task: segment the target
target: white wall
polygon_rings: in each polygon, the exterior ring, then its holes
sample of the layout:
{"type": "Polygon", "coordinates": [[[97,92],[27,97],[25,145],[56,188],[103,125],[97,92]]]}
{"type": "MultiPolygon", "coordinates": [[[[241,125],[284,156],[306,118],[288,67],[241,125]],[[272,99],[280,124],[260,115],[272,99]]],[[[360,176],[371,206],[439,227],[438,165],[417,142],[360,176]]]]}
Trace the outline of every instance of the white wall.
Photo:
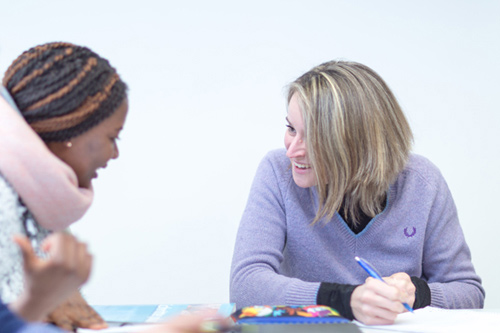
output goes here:
{"type": "Polygon", "coordinates": [[[285,111],[284,85],[312,67],[327,60],[342,58],[361,62],[375,69],[391,86],[407,114],[415,134],[415,151],[429,157],[443,172],[453,193],[475,266],[487,289],[486,308],[500,308],[500,288],[497,282],[499,251],[500,151],[499,79],[500,75],[500,1],[346,1],[271,1],[267,0],[237,1],[52,1],[4,0],[0,6],[0,70],[2,74],[16,56],[31,46],[50,41],[61,40],[86,45],[111,61],[130,87],[130,114],[120,142],[121,157],[100,174],[95,184],[96,200],[86,216],[72,228],[75,234],[89,242],[95,257],[95,267],[91,281],[82,290],[91,304],[228,302],[229,270],[236,230],[258,162],[268,150],[282,146],[285,111]]]}

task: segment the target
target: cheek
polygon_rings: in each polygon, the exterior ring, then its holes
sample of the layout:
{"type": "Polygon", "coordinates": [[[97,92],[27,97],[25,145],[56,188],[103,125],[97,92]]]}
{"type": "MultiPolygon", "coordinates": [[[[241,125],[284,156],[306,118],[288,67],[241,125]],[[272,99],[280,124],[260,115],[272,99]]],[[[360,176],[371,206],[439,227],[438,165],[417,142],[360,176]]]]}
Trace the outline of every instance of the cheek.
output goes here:
{"type": "Polygon", "coordinates": [[[93,167],[102,167],[112,156],[113,152],[112,145],[105,142],[92,142],[88,147],[88,153],[91,158],[93,167]]]}

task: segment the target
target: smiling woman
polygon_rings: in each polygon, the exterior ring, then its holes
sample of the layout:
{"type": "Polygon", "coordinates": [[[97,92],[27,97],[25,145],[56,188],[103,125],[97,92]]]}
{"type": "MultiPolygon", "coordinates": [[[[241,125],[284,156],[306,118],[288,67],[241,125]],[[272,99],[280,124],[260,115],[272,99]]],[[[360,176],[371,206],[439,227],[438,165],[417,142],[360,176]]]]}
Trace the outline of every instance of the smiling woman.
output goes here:
{"type": "Polygon", "coordinates": [[[127,100],[124,100],[114,113],[108,119],[104,120],[101,124],[74,138],[70,141],[64,142],[51,142],[47,143],[50,150],[57,156],[71,167],[76,173],[80,187],[89,188],[93,178],[97,178],[97,169],[106,167],[109,160],[118,158],[119,153],[117,143],[118,136],[124,124],[128,110],[128,105],[127,100]]]}
{"type": "MultiPolygon", "coordinates": [[[[0,105],[4,125],[0,125],[0,151],[4,157],[0,163],[0,252],[2,263],[0,267],[0,297],[3,302],[12,302],[21,294],[23,287],[23,270],[21,254],[12,239],[13,233],[25,234],[35,246],[35,250],[40,253],[39,247],[43,240],[51,231],[63,229],[83,215],[92,199],[92,180],[97,177],[97,169],[106,167],[109,160],[118,158],[117,138],[124,125],[128,110],[126,86],[108,61],[87,48],[67,43],[48,43],[30,49],[19,56],[6,71],[3,82],[14,105],[18,108],[22,118],[10,108],[0,105]],[[60,193],[68,194],[62,198],[60,193]]],[[[49,314],[49,320],[69,330],[75,326],[101,328],[103,321],[85,302],[78,292],[67,302],[49,314]]]]}
{"type": "Polygon", "coordinates": [[[403,302],[417,309],[428,305],[444,308],[482,308],[484,300],[484,290],[471,262],[470,252],[465,241],[451,194],[439,170],[426,158],[411,153],[412,133],[405,116],[393,94],[379,75],[366,66],[355,62],[331,61],[315,67],[290,84],[288,95],[287,129],[285,135],[285,149],[271,151],[262,161],[257,172],[240,225],[234,251],[231,275],[231,301],[242,307],[256,304],[283,305],[321,304],[333,307],[344,316],[368,324],[392,324],[399,313],[406,311],[403,302]],[[367,258],[380,269],[387,283],[367,277],[355,260],[356,256],[367,258]]]}

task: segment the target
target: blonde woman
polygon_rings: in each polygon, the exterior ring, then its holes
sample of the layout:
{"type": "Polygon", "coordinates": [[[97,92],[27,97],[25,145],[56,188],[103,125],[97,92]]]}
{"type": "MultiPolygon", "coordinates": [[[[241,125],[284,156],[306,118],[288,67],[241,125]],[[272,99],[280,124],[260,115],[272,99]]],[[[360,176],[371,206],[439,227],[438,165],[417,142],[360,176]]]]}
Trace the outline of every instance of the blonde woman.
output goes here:
{"type": "Polygon", "coordinates": [[[231,271],[231,300],[239,307],[262,304],[287,305],[321,304],[334,307],[344,316],[369,324],[392,324],[399,313],[406,311],[402,303],[418,308],[429,305],[442,308],[482,308],[485,294],[479,276],[475,273],[450,191],[438,169],[425,158],[411,153],[412,133],[404,114],[386,83],[370,68],[354,62],[332,61],[314,68],[297,79],[289,87],[285,148],[269,152],[259,166],[237,236],[231,271]],[[387,284],[368,276],[355,260],[355,255],[366,259],[380,271],[387,284]]]}

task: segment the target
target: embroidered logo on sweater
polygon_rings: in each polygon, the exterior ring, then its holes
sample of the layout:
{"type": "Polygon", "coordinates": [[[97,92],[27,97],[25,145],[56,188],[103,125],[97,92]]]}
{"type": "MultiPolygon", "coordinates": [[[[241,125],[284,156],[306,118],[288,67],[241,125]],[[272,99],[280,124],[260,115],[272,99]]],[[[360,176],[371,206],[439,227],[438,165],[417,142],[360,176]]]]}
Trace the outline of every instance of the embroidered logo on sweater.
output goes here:
{"type": "Polygon", "coordinates": [[[409,229],[407,226],[404,230],[404,235],[408,238],[409,238],[413,237],[416,233],[416,228],[414,227],[411,228],[413,229],[411,233],[409,233],[409,229]]]}

